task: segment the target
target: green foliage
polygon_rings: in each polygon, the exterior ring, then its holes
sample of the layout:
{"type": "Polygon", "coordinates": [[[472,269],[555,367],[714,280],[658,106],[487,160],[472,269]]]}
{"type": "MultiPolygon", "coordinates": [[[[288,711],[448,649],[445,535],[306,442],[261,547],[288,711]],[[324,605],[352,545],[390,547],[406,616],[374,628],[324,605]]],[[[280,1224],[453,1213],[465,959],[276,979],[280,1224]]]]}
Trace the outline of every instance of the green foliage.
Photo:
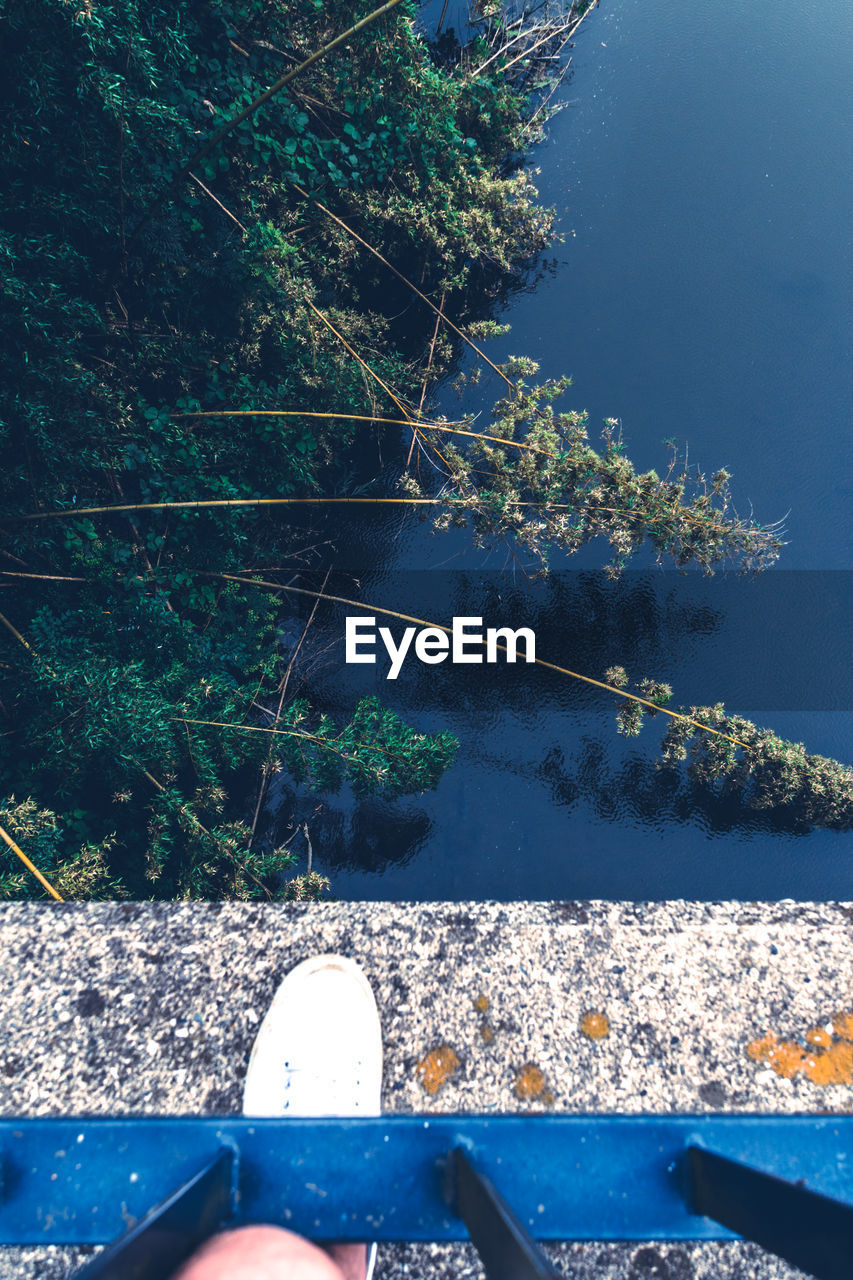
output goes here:
{"type": "Polygon", "coordinates": [[[209,7],[190,0],[157,0],[151,5],[9,0],[0,121],[7,213],[0,223],[3,300],[0,327],[5,395],[1,414],[14,459],[3,490],[13,509],[115,500],[117,481],[132,499],[249,495],[272,484],[283,494],[313,488],[352,441],[352,426],[339,421],[306,430],[298,421],[239,425],[208,421],[203,432],[170,420],[170,412],[190,405],[317,408],[349,411],[366,409],[362,371],[305,305],[316,300],[388,383],[416,384],[380,313],[380,279],[346,235],[293,189],[299,181],[404,265],[415,251],[455,308],[474,269],[507,265],[541,245],[547,223],[523,178],[499,171],[522,108],[516,96],[433,66],[403,4],[246,120],[201,163],[195,180],[161,200],[172,177],[208,133],[236,114],[291,65],[294,52],[319,47],[370,7],[259,4],[245,0],[209,7]],[[501,111],[478,124],[484,92],[502,103],[501,111]]]}
{"type": "MultiPolygon", "coordinates": [[[[284,72],[371,10],[369,2],[265,0],[6,0],[0,107],[0,423],[4,626],[0,651],[0,819],[63,896],[315,900],[328,887],[314,871],[288,879],[294,856],[255,840],[244,810],[271,765],[314,791],[406,795],[436,786],[456,747],[449,734],[423,735],[368,698],[340,725],[302,699],[285,703],[275,724],[262,708],[281,686],[280,601],[245,580],[245,572],[294,565],[299,538],[269,508],[156,510],[85,519],[25,522],[20,515],[92,506],[339,493],[354,485],[359,429],[348,418],[187,417],[204,409],[296,409],[379,416],[394,410],[361,365],[316,314],[319,310],[397,396],[416,398],[426,369],[442,372],[454,353],[443,332],[431,352],[432,313],[412,307],[405,335],[392,323],[402,298],[382,267],[295,187],[306,188],[465,324],[483,279],[506,272],[545,244],[551,221],[511,159],[524,143],[528,73],[520,65],[514,90],[481,41],[450,63],[414,34],[409,0],[310,69],[224,137],[185,181],[176,181],[189,158],[284,72]]],[[[612,546],[614,574],[645,540],[678,565],[762,567],[779,553],[779,533],[735,516],[724,471],[692,481],[674,458],[665,477],[636,473],[611,422],[599,453],[588,444],[586,416],[553,410],[567,380],[527,386],[498,405],[488,433],[508,442],[441,440],[452,473],[440,524],[470,520],[480,541],[513,537],[545,563],[552,547],[569,553],[599,535],[612,546]]],[[[757,805],[797,802],[825,826],[850,822],[849,771],[712,708],[698,710],[755,737],[743,758],[676,725],[664,748],[710,785],[744,785],[757,805]]],[[[4,844],[0,850],[0,894],[23,897],[41,892],[4,844]]],[[[662,706],[667,687],[644,681],[643,697],[662,706]]],[[[638,733],[642,715],[625,706],[620,727],[638,733]]],[[[525,379],[536,367],[518,359],[506,371],[525,379]]]]}
{"type": "MultiPolygon", "coordinates": [[[[787,813],[801,829],[824,828],[840,831],[853,830],[853,769],[839,761],[806,752],[802,743],[792,743],[738,715],[727,713],[723,704],[679,708],[679,714],[689,719],[672,719],[662,739],[660,764],[669,768],[683,768],[691,782],[718,796],[734,796],[751,809],[787,813]],[[701,731],[691,720],[718,732],[701,731]]],[[[620,734],[636,737],[642,727],[644,708],[635,703],[620,705],[616,720],[620,734]]],[[[634,686],[641,696],[665,706],[673,694],[669,686],[644,679],[634,686]]],[[[604,679],[618,687],[630,686],[625,670],[618,668],[606,672],[604,679]]]]}
{"type": "MultiPolygon", "coordinates": [[[[718,565],[732,562],[744,570],[760,570],[775,560],[783,543],[778,530],[740,519],[732,509],[727,472],[718,470],[708,483],[702,475],[692,479],[674,456],[663,479],[654,470],[639,475],[626,456],[617,420],[607,420],[603,433],[604,449],[597,453],[589,444],[587,414],[555,411],[553,401],[571,385],[567,378],[531,385],[519,382],[517,394],[498,403],[483,436],[461,446],[454,436],[442,441],[441,451],[449,466],[449,482],[441,489],[446,505],[436,519],[437,529],[470,520],[479,544],[511,536],[547,566],[550,551],[556,547],[570,554],[597,536],[607,540],[614,553],[608,572],[617,577],[632,555],[648,541],[659,556],[681,567],[695,563],[709,573],[718,565]]],[[[528,375],[537,371],[534,362],[518,360],[504,366],[508,373],[528,375]]],[[[407,493],[420,497],[421,487],[410,477],[403,482],[407,493]]]]}
{"type": "MultiPolygon", "coordinates": [[[[294,187],[297,181],[401,266],[428,263],[422,283],[464,321],[470,281],[523,259],[543,244],[549,223],[525,177],[504,170],[520,140],[525,103],[496,77],[472,81],[460,66],[439,66],[414,30],[408,0],[305,73],[226,136],[185,182],[173,181],[203,142],[291,67],[371,10],[367,3],[156,0],[143,6],[123,0],[6,0],[0,122],[4,206],[0,216],[0,491],[4,516],[81,506],[337,492],[351,472],[358,428],[346,419],[181,417],[217,407],[382,413],[362,367],[311,310],[313,303],[397,394],[417,393],[427,359],[432,315],[408,326],[405,348],[387,318],[400,309],[383,269],[294,187]]],[[[280,891],[288,857],[258,850],[231,795],[252,793],[268,757],[269,736],[221,726],[258,723],[257,697],[275,688],[282,673],[275,632],[283,606],[258,591],[214,576],[239,568],[291,563],[295,536],[273,513],[256,509],[128,513],[95,520],[8,523],[3,538],[4,612],[29,649],[2,630],[0,787],[49,814],[31,837],[59,879],[76,869],[72,893],[250,897],[280,891]]],[[[275,739],[281,765],[311,786],[402,794],[434,786],[453,754],[448,735],[425,737],[368,702],[337,728],[302,704],[286,708],[282,724],[314,735],[275,739]]],[[[440,343],[432,372],[452,354],[440,343]]]]}
{"type": "Polygon", "coordinates": [[[744,749],[711,735],[696,732],[682,722],[674,722],[664,738],[662,756],[664,763],[686,762],[687,775],[700,785],[722,794],[737,793],[753,808],[761,810],[788,808],[805,827],[821,827],[837,830],[853,830],[853,769],[835,760],[806,752],[804,745],[787,741],[739,716],[728,714],[721,703],[714,706],[690,708],[686,714],[746,743],[744,749]]]}
{"type": "Polygon", "coordinates": [[[281,766],[297,779],[323,791],[336,792],[346,778],[357,796],[382,791],[392,796],[434,788],[446,768],[452,763],[457,745],[452,735],[443,732],[430,737],[417,733],[392,712],[382,708],[375,696],[360,701],[350,724],[338,731],[329,718],[323,715],[310,729],[310,708],[302,700],[291,703],[284,721],[291,726],[292,734],[283,736],[279,751],[281,766]]]}
{"type": "Polygon", "coordinates": [[[286,882],[280,897],[282,901],[319,901],[330,889],[330,881],[313,870],[299,875],[286,882]]]}
{"type": "MultiPolygon", "coordinates": [[[[81,839],[81,829],[85,831],[84,813],[73,810],[68,818],[68,830],[63,834],[59,817],[51,810],[40,810],[31,798],[18,802],[12,796],[0,804],[0,825],[27,851],[27,855],[63,898],[120,898],[128,896],[122,881],[109,872],[109,859],[116,840],[111,832],[96,843],[81,839]]],[[[0,897],[18,899],[48,896],[7,845],[3,842],[0,846],[0,897]]]]}
{"type": "MultiPolygon", "coordinates": [[[[79,831],[101,850],[101,862],[116,847],[108,866],[119,869],[121,890],[138,896],[248,899],[269,894],[293,859],[282,850],[264,851],[252,847],[251,832],[239,821],[225,819],[227,796],[224,779],[259,776],[270,740],[250,724],[256,690],[278,670],[274,604],[265,594],[231,584],[220,601],[219,610],[233,625],[202,631],[173,612],[158,620],[152,599],[139,600],[135,623],[116,626],[112,612],[93,627],[94,609],[79,609],[57,616],[44,607],[32,619],[31,634],[39,648],[27,661],[29,678],[18,679],[7,713],[18,726],[15,755],[0,762],[0,782],[65,803],[79,831]],[[152,633],[160,637],[157,646],[146,642],[152,633]]],[[[338,729],[326,715],[314,722],[306,701],[289,704],[281,721],[291,729],[276,736],[277,766],[320,791],[335,791],[347,780],[357,793],[409,794],[434,787],[455,753],[451,735],[421,736],[371,699],[360,703],[350,723],[338,729]]],[[[50,866],[58,865],[57,828],[51,828],[50,866]]]]}

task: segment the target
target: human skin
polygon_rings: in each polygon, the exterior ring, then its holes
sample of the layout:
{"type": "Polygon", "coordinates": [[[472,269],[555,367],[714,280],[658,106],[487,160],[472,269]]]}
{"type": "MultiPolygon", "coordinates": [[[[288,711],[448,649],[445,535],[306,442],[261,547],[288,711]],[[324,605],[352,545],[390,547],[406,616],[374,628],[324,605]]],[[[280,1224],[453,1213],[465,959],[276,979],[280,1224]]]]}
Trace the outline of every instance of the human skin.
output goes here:
{"type": "Polygon", "coordinates": [[[297,1234],[276,1226],[248,1226],[214,1236],[199,1249],[176,1275],[175,1280],[363,1280],[365,1274],[366,1246],[362,1244],[333,1245],[327,1251],[297,1234]]]}

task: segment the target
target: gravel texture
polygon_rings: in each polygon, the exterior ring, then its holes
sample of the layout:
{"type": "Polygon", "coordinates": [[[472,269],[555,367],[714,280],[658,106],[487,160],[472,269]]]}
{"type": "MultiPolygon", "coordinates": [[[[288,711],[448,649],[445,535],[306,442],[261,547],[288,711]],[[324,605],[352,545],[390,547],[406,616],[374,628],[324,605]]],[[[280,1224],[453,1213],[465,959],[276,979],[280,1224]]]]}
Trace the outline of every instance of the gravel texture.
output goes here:
{"type": "MultiPolygon", "coordinates": [[[[559,1111],[850,1111],[852,1087],[781,1078],[746,1056],[746,1044],[770,1029],[794,1040],[853,1006],[853,904],[574,903],[195,905],[125,904],[0,906],[2,1030],[0,1034],[0,1108],[3,1114],[236,1113],[253,1036],[278,983],[293,965],[317,952],[341,952],[358,960],[374,985],[386,1044],[383,1108],[388,1111],[516,1111],[550,1106],[559,1111]],[[458,1064],[434,1097],[425,1093],[418,1064],[443,1044],[453,1049],[458,1064]],[[595,1041],[581,1033],[581,1020],[590,1011],[606,1014],[610,1033],[595,1041]],[[541,1071],[539,1099],[518,1099],[519,1072],[541,1071]]],[[[798,1274],[749,1245],[570,1244],[554,1249],[562,1271],[581,1280],[781,1280],[798,1274]]],[[[468,1247],[390,1245],[381,1249],[376,1279],[480,1274],[476,1257],[468,1247]]],[[[64,1280],[80,1257],[71,1250],[0,1250],[0,1276],[64,1280]]]]}

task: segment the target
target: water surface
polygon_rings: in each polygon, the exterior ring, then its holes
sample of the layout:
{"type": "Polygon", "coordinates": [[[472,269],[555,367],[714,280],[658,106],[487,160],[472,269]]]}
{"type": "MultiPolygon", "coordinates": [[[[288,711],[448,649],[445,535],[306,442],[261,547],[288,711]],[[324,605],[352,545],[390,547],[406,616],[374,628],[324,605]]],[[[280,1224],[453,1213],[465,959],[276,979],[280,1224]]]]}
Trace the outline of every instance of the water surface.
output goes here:
{"type": "MultiPolygon", "coordinates": [[[[813,13],[792,0],[760,0],[726,9],[674,0],[605,0],[580,28],[562,110],[530,157],[543,201],[558,210],[558,231],[565,237],[509,296],[499,316],[512,333],[486,345],[492,360],[517,352],[539,360],[543,376],[574,375],[566,407],[587,408],[594,428],[605,417],[620,418],[629,455],[641,469],[666,465],[665,438],[675,438],[703,470],[730,469],[737,508],[767,522],[786,516],[788,542],[779,565],[760,585],[736,579],[708,586],[654,570],[641,556],[619,588],[587,575],[606,559],[601,547],[587,547],[548,589],[506,576],[505,597],[521,618],[536,619],[542,655],[599,678],[611,661],[675,685],[675,704],[717,701],[823,754],[853,762],[853,689],[849,674],[853,554],[851,535],[853,363],[853,76],[853,5],[829,0],[813,13]]],[[[448,667],[406,671],[392,686],[378,669],[343,667],[343,614],[329,614],[322,626],[329,651],[320,684],[342,711],[357,696],[373,691],[424,731],[450,727],[461,740],[460,759],[433,794],[390,805],[342,797],[312,819],[315,864],[330,875],[337,895],[352,898],[853,898],[853,835],[804,831],[783,816],[764,816],[663,781],[654,768],[656,725],[630,743],[615,736],[611,700],[540,671],[461,673],[448,667]]],[[[384,563],[358,581],[361,597],[441,622],[478,609],[504,556],[484,557],[462,534],[433,538],[424,527],[393,513],[346,529],[341,564],[384,563]]],[[[439,393],[442,411],[487,410],[501,388],[487,378],[460,403],[448,388],[439,393]]],[[[280,815],[301,814],[302,796],[283,795],[280,815]]]]}

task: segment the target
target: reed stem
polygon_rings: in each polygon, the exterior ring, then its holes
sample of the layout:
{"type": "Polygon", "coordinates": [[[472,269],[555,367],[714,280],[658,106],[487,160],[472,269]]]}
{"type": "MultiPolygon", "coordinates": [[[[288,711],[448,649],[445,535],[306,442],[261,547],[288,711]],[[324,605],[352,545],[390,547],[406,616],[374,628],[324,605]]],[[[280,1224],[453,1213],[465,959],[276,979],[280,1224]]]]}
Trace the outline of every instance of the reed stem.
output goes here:
{"type": "MultiPolygon", "coordinates": [[[[644,706],[654,712],[660,712],[676,720],[690,724],[697,728],[747,749],[748,744],[681,713],[676,712],[635,694],[536,657],[534,660],[536,664],[644,706]]],[[[357,608],[372,614],[378,613],[423,627],[434,628],[452,635],[451,627],[364,602],[329,594],[324,592],[321,599],[357,608]]],[[[240,582],[253,586],[286,591],[316,598],[322,594],[313,590],[230,574],[206,573],[202,575],[228,581],[240,582]]],[[[497,641],[496,647],[504,652],[509,652],[507,646],[497,641]]]]}

